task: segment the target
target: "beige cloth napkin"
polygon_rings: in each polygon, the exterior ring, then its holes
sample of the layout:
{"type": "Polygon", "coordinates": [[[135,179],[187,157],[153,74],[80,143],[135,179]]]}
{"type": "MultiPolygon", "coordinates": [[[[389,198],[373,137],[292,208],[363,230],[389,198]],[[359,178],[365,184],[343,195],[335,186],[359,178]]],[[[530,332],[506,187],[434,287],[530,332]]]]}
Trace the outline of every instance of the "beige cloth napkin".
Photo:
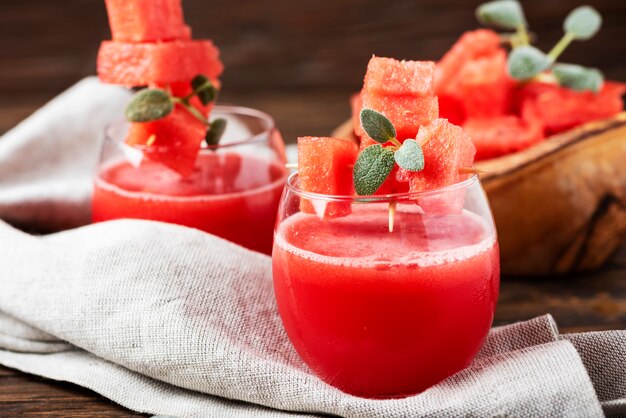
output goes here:
{"type": "MultiPolygon", "coordinates": [[[[418,395],[403,399],[371,400],[349,396],[322,382],[306,368],[290,345],[277,314],[272,290],[270,258],[201,232],[177,226],[147,221],[123,220],[75,228],[44,236],[31,236],[0,220],[0,364],[30,373],[85,386],[130,409],[141,412],[186,417],[265,417],[334,415],[350,417],[489,416],[591,417],[626,412],[626,331],[560,335],[550,315],[492,330],[481,353],[469,368],[418,395]]],[[[102,124],[117,117],[128,95],[122,91],[87,78],[0,139],[0,218],[25,227],[56,230],[87,223],[90,186],[102,124]]]]}

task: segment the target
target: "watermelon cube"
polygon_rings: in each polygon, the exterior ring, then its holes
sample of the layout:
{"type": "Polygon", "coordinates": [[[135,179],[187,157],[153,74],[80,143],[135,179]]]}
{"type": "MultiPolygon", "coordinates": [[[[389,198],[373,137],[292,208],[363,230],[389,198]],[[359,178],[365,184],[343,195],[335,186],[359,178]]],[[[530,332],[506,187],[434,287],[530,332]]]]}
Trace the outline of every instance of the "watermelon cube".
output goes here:
{"type": "MultiPolygon", "coordinates": [[[[414,139],[421,125],[428,124],[439,117],[439,113],[438,98],[433,96],[427,97],[405,96],[391,96],[381,95],[364,90],[362,95],[363,107],[375,110],[383,114],[391,121],[395,128],[398,140],[414,139]]],[[[368,137],[364,142],[372,141],[368,137]]],[[[368,136],[364,132],[363,139],[368,136]]]]}
{"type": "MultiPolygon", "coordinates": [[[[402,169],[398,170],[396,177],[399,182],[409,181],[410,192],[413,193],[442,188],[459,182],[467,178],[467,174],[462,173],[460,169],[473,166],[476,149],[468,135],[458,126],[454,125],[443,119],[438,119],[429,125],[421,127],[416,139],[422,146],[425,162],[424,169],[419,172],[410,172],[402,169]]],[[[420,196],[416,201],[427,214],[439,215],[459,212],[463,207],[465,195],[463,189],[443,190],[420,196]]]]}
{"type": "Polygon", "coordinates": [[[188,176],[193,170],[200,147],[206,133],[206,125],[200,121],[181,106],[177,105],[173,112],[164,118],[153,122],[137,123],[131,123],[126,142],[129,146],[137,146],[141,148],[146,158],[164,165],[184,176],[188,176]]]}
{"type": "Polygon", "coordinates": [[[591,121],[605,119],[615,115],[623,110],[623,104],[622,97],[626,91],[626,83],[606,82],[600,92],[596,94],[590,91],[578,92],[553,84],[534,82],[525,86],[521,91],[521,100],[522,106],[532,106],[535,112],[545,125],[546,135],[562,132],[591,121]]]}
{"type": "Polygon", "coordinates": [[[223,72],[223,66],[219,58],[219,51],[211,41],[176,41],[160,43],[145,43],[141,44],[122,42],[106,41],[102,42],[98,56],[98,74],[102,82],[127,86],[164,85],[180,82],[188,82],[196,75],[203,74],[212,79],[216,79],[223,72]]]}
{"type": "Polygon", "coordinates": [[[374,56],[369,61],[364,81],[364,85],[363,89],[369,94],[375,94],[385,96],[394,95],[424,97],[434,95],[433,81],[435,68],[435,63],[431,61],[399,61],[395,59],[374,56]]]}
{"type": "MultiPolygon", "coordinates": [[[[355,194],[352,174],[354,165],[358,155],[358,147],[354,142],[343,139],[324,137],[300,137],[298,141],[298,172],[301,189],[308,192],[330,195],[351,195],[355,194]]],[[[321,199],[311,199],[301,196],[300,211],[307,213],[316,214],[321,217],[338,217],[347,215],[351,213],[351,202],[330,201],[321,199]]]]}
{"type": "Polygon", "coordinates": [[[456,78],[466,63],[479,58],[489,56],[501,50],[500,43],[500,37],[496,32],[486,29],[481,29],[473,31],[465,32],[446,54],[442,58],[436,65],[434,77],[434,88],[438,95],[444,91],[448,90],[449,86],[456,78]]]}
{"type": "Polygon", "coordinates": [[[191,36],[191,29],[184,22],[181,0],[105,0],[113,40],[123,42],[133,42],[138,43],[177,40],[189,40],[191,36]]]}
{"type": "Polygon", "coordinates": [[[363,101],[362,103],[361,92],[353,94],[350,99],[352,119],[353,123],[354,132],[358,139],[359,139],[363,136],[364,132],[361,126],[360,121],[360,113],[363,107],[363,101]]]}
{"type": "Polygon", "coordinates": [[[422,126],[415,140],[422,145],[425,162],[424,169],[419,172],[411,172],[401,169],[398,173],[398,180],[403,181],[409,180],[410,185],[410,191],[415,192],[434,189],[450,185],[460,181],[467,176],[459,173],[460,168],[469,167],[473,165],[476,149],[470,138],[461,127],[452,124],[444,119],[437,119],[430,124],[422,126]]]}

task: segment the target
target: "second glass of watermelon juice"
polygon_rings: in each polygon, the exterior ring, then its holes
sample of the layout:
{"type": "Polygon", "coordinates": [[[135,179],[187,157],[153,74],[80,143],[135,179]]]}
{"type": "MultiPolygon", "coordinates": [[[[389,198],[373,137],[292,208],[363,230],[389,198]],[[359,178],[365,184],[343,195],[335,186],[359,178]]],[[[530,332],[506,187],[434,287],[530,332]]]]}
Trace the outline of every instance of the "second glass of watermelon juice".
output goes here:
{"type": "Polygon", "coordinates": [[[306,364],[326,382],[350,394],[371,398],[403,397],[420,392],[469,365],[481,347],[492,323],[499,290],[499,257],[496,233],[488,202],[476,176],[454,185],[426,192],[364,197],[319,195],[300,190],[297,174],[289,178],[279,211],[273,254],[273,279],[279,312],[290,340],[306,364]],[[392,233],[389,224],[389,203],[396,204],[392,233]],[[330,218],[318,215],[331,212],[338,215],[330,218]]]}
{"type": "MultiPolygon", "coordinates": [[[[231,106],[216,106],[211,114],[212,118],[223,118],[228,121],[226,130],[219,145],[201,149],[191,175],[183,176],[159,162],[145,157],[143,147],[125,145],[129,124],[125,122],[114,123],[107,128],[101,154],[101,159],[95,183],[92,207],[93,222],[124,218],[136,218],[167,222],[195,228],[224,238],[253,250],[269,254],[272,248],[273,229],[281,193],[287,177],[283,141],[271,117],[257,110],[231,106]]],[[[153,152],[175,157],[176,149],[161,149],[154,145],[153,152]]]]}

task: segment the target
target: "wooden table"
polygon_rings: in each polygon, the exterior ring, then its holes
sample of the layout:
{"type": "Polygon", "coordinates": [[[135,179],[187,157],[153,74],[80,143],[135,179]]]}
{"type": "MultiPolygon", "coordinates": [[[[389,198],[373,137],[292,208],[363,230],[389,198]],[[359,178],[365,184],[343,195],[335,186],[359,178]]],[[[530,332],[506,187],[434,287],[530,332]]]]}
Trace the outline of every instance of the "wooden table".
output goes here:
{"type": "MultiPolygon", "coordinates": [[[[326,135],[349,116],[348,96],[359,87],[366,63],[372,54],[409,58],[432,59],[439,57],[463,30],[474,28],[473,3],[456,0],[432,0],[420,2],[388,2],[384,0],[322,0],[312,3],[278,0],[269,7],[267,2],[249,2],[244,9],[239,2],[226,1],[184,0],[186,14],[196,36],[214,38],[221,48],[227,69],[221,101],[256,107],[273,115],[287,142],[293,142],[298,135],[326,135]],[[371,10],[380,10],[379,19],[371,20],[371,10]]],[[[5,0],[0,6],[0,27],[3,37],[0,51],[0,133],[9,129],[56,94],[82,77],[95,71],[95,56],[99,41],[109,36],[102,2],[66,0],[5,0]]],[[[522,279],[503,278],[495,324],[506,324],[551,312],[564,332],[626,328],[626,249],[625,245],[604,271],[574,277],[522,279]]],[[[137,416],[92,392],[71,384],[54,382],[0,367],[0,417],[64,416],[107,417],[137,416]]],[[[605,26],[594,42],[577,43],[566,55],[568,61],[600,67],[609,78],[625,80],[624,44],[616,41],[623,38],[626,31],[626,3],[612,0],[596,0],[593,5],[604,12],[605,26]]],[[[560,35],[562,17],[581,2],[574,0],[544,1],[528,1],[528,16],[543,48],[549,48],[560,35]]]]}

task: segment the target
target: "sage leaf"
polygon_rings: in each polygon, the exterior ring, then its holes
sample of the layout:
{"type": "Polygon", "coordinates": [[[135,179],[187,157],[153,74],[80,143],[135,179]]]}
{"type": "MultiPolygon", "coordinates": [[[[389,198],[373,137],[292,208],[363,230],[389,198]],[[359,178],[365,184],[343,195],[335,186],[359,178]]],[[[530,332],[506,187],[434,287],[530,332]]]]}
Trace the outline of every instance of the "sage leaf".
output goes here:
{"type": "Polygon", "coordinates": [[[563,28],[565,32],[571,34],[576,40],[587,40],[594,36],[598,31],[602,25],[602,17],[597,11],[597,10],[590,6],[580,6],[572,11],[565,19],[563,28]]]}
{"type": "Polygon", "coordinates": [[[511,76],[512,77],[518,80],[529,80],[548,68],[551,64],[550,58],[540,50],[534,47],[525,45],[513,49],[509,55],[508,60],[508,71],[511,76]]]}
{"type": "Polygon", "coordinates": [[[394,153],[395,162],[402,168],[409,171],[416,172],[423,171],[425,163],[423,151],[421,145],[416,140],[408,139],[403,142],[401,147],[394,153]]]}
{"type": "Polygon", "coordinates": [[[385,181],[391,172],[395,164],[393,151],[379,144],[375,144],[366,148],[360,153],[353,170],[353,178],[357,194],[364,196],[371,195],[375,193],[385,181]]]}
{"type": "Polygon", "coordinates": [[[125,113],[126,119],[131,122],[148,122],[157,120],[163,118],[172,112],[174,108],[174,104],[171,99],[168,93],[160,89],[144,89],[135,94],[127,106],[125,113]]]}
{"type": "Polygon", "coordinates": [[[209,124],[209,128],[205,137],[205,141],[209,147],[213,147],[219,144],[219,142],[225,131],[227,123],[227,119],[219,118],[213,121],[209,124]]]}
{"type": "Polygon", "coordinates": [[[596,93],[600,91],[604,82],[603,74],[598,70],[594,68],[587,68],[579,65],[558,63],[553,66],[552,71],[559,84],[572,90],[579,91],[584,91],[589,90],[596,93]]]}
{"type": "Polygon", "coordinates": [[[500,28],[514,30],[527,25],[523,10],[519,2],[514,0],[499,0],[481,4],[476,10],[476,16],[479,21],[486,25],[493,26],[500,28]]]}
{"type": "Polygon", "coordinates": [[[366,133],[374,140],[382,144],[383,144],[396,137],[396,131],[392,123],[381,113],[374,110],[365,108],[360,111],[360,119],[361,125],[366,133]]]}

